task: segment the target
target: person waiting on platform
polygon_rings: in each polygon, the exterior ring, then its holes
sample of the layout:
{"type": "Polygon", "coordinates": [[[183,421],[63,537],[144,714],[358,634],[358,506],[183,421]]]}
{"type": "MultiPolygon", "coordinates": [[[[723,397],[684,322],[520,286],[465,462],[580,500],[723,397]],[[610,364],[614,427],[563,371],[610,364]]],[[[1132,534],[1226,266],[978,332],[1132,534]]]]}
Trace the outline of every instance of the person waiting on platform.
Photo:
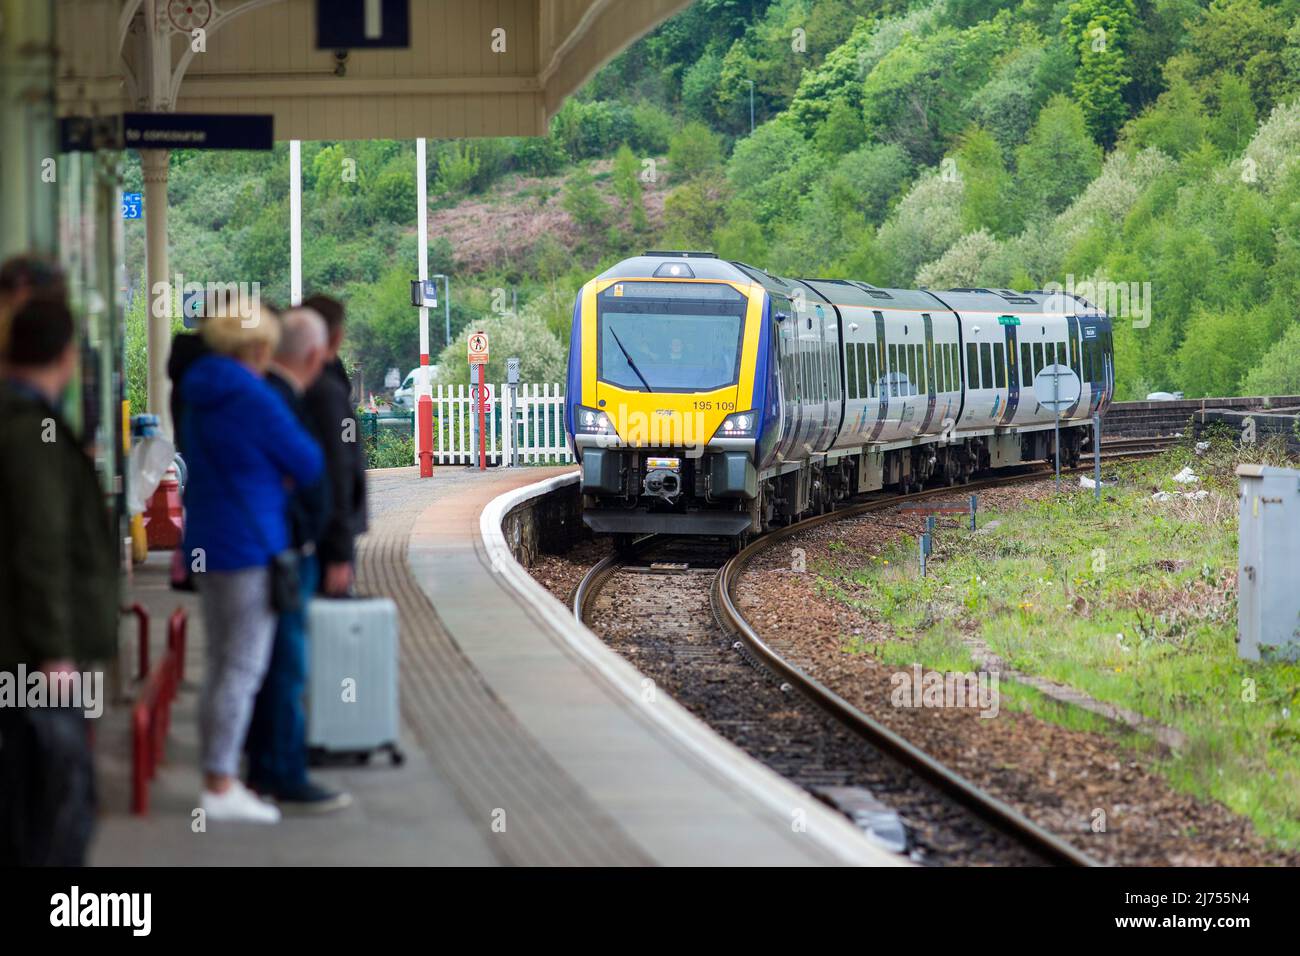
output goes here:
{"type": "MultiPolygon", "coordinates": [[[[329,483],[324,474],[314,484],[297,488],[290,501],[289,521],[292,544],[299,554],[300,607],[280,613],[269,669],[258,694],[248,737],[249,783],[256,792],[270,796],[282,808],[321,812],[343,808],[351,803],[350,795],[328,789],[308,779],[304,692],[306,681],[306,610],[320,578],[315,546],[329,516],[329,483]]],[[[329,336],[324,318],[309,308],[293,308],[283,314],[280,341],[265,379],[302,426],[318,438],[302,400],[303,393],[317,380],[325,363],[329,336]]]]}
{"type": "Polygon", "coordinates": [[[279,320],[268,310],[256,307],[247,319],[237,315],[210,316],[203,324],[202,336],[210,352],[196,359],[181,379],[183,419],[180,424],[191,472],[186,490],[185,546],[201,598],[206,648],[206,670],[200,697],[200,729],[203,782],[200,804],[209,819],[273,823],[279,820],[279,809],[258,799],[238,779],[239,761],[257,693],[269,666],[278,614],[300,599],[287,518],[289,487],[309,487],[322,476],[323,457],[319,446],[263,378],[279,338],[279,320]]]}
{"type": "Polygon", "coordinates": [[[323,442],[331,488],[331,514],[318,545],[318,554],[322,570],[321,592],[331,596],[344,596],[351,592],[354,578],[354,539],[367,529],[366,457],[351,396],[351,385],[339,354],[345,336],[345,313],[342,303],[327,296],[314,295],[303,301],[303,306],[312,309],[325,319],[329,332],[328,356],[322,375],[304,396],[304,402],[323,442]]]}
{"type": "Polygon", "coordinates": [[[10,683],[25,668],[18,693],[27,694],[34,680],[47,685],[46,704],[56,686],[81,688],[80,702],[61,698],[59,706],[0,706],[0,865],[82,865],[96,816],[93,769],[86,716],[99,707],[89,696],[102,686],[102,671],[81,673],[78,665],[111,659],[115,653],[119,599],[116,537],[95,468],[57,409],[74,375],[78,354],[72,317],[63,301],[37,295],[6,314],[5,372],[0,383],[0,586],[0,668],[10,683]]]}

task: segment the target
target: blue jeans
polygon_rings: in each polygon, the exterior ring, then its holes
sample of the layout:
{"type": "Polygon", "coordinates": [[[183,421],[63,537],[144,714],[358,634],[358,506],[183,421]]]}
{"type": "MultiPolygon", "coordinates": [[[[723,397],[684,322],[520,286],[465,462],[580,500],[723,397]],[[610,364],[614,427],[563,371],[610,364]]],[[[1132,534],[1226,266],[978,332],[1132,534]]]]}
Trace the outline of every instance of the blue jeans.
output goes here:
{"type": "Polygon", "coordinates": [[[275,794],[291,793],[302,788],[307,781],[306,717],[304,699],[307,670],[306,617],[308,603],[316,592],[319,581],[319,564],[316,555],[301,557],[300,569],[302,597],[300,610],[279,616],[270,665],[256,700],[248,737],[249,781],[257,789],[275,794]]]}

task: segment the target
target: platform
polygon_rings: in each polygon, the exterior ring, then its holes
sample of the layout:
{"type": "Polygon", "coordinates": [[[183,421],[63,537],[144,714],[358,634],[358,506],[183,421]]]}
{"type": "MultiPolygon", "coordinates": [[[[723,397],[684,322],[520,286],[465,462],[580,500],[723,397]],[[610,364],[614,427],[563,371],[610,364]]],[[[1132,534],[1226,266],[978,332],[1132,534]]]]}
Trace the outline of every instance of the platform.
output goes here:
{"type": "MultiPolygon", "coordinates": [[[[206,833],[190,832],[198,791],[196,701],[202,663],[202,626],[193,598],[167,590],[165,556],[156,555],[136,573],[131,595],[151,610],[158,648],[162,623],[177,604],[192,607],[185,686],[177,702],[166,764],[153,787],[153,812],[146,818],[129,816],[127,707],[113,707],[96,726],[103,814],[90,859],[96,864],[378,865],[818,865],[895,863],[843,818],[732,747],[664,695],[646,704],[637,672],[583,628],[512,560],[499,532],[501,515],[542,480],[561,481],[570,468],[473,470],[451,466],[420,482],[411,468],[370,473],[372,529],[359,545],[358,580],[362,592],[390,595],[399,605],[402,631],[401,687],[405,765],[396,768],[380,757],[370,766],[318,771],[323,780],[350,790],[356,802],[329,816],[287,816],[275,827],[210,823],[206,833]]],[[[125,624],[122,660],[134,659],[134,638],[125,624]]]]}

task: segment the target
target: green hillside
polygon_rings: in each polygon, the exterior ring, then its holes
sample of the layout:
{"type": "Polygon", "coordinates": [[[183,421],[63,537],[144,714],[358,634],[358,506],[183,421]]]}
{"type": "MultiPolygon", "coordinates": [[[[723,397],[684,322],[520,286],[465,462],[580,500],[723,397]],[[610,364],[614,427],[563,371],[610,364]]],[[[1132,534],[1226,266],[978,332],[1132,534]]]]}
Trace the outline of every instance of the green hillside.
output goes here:
{"type": "MultiPolygon", "coordinates": [[[[574,290],[601,267],[648,246],[706,248],[787,274],[858,278],[880,285],[979,285],[1028,289],[1060,282],[1114,307],[1121,399],[1160,389],[1197,395],[1300,391],[1300,0],[1143,0],[870,2],[866,0],[700,0],[624,52],[559,111],[546,138],[430,143],[431,270],[452,274],[453,332],[485,324],[521,352],[525,378],[555,380],[561,369],[574,290]]],[[[414,319],[408,288],[416,256],[413,143],[304,143],[304,286],[346,296],[356,323],[351,358],[375,385],[387,367],[415,364],[414,319]]],[[[176,154],[172,174],[172,268],[198,280],[262,281],[264,296],[283,302],[288,294],[288,161],[285,145],[271,154],[176,154]]],[[[143,274],[143,232],[129,223],[129,273],[143,274]]],[[[464,345],[452,343],[446,375],[460,381],[464,345]]],[[[128,170],[128,188],[139,183],[138,165],[128,170]]]]}

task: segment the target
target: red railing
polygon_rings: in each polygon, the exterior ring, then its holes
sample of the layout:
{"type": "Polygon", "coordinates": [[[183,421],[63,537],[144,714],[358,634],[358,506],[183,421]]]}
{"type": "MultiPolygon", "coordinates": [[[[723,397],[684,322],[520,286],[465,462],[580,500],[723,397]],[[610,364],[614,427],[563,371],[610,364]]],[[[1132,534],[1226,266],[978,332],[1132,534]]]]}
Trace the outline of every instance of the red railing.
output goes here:
{"type": "MultiPolygon", "coordinates": [[[[132,711],[132,813],[146,816],[149,808],[149,781],[154,778],[165,751],[166,740],[170,725],[171,705],[183,680],[187,619],[185,609],[177,608],[169,618],[166,650],[155,668],[149,671],[132,711]]],[[[145,667],[148,662],[148,616],[136,604],[131,610],[141,622],[141,662],[145,667]]]]}

